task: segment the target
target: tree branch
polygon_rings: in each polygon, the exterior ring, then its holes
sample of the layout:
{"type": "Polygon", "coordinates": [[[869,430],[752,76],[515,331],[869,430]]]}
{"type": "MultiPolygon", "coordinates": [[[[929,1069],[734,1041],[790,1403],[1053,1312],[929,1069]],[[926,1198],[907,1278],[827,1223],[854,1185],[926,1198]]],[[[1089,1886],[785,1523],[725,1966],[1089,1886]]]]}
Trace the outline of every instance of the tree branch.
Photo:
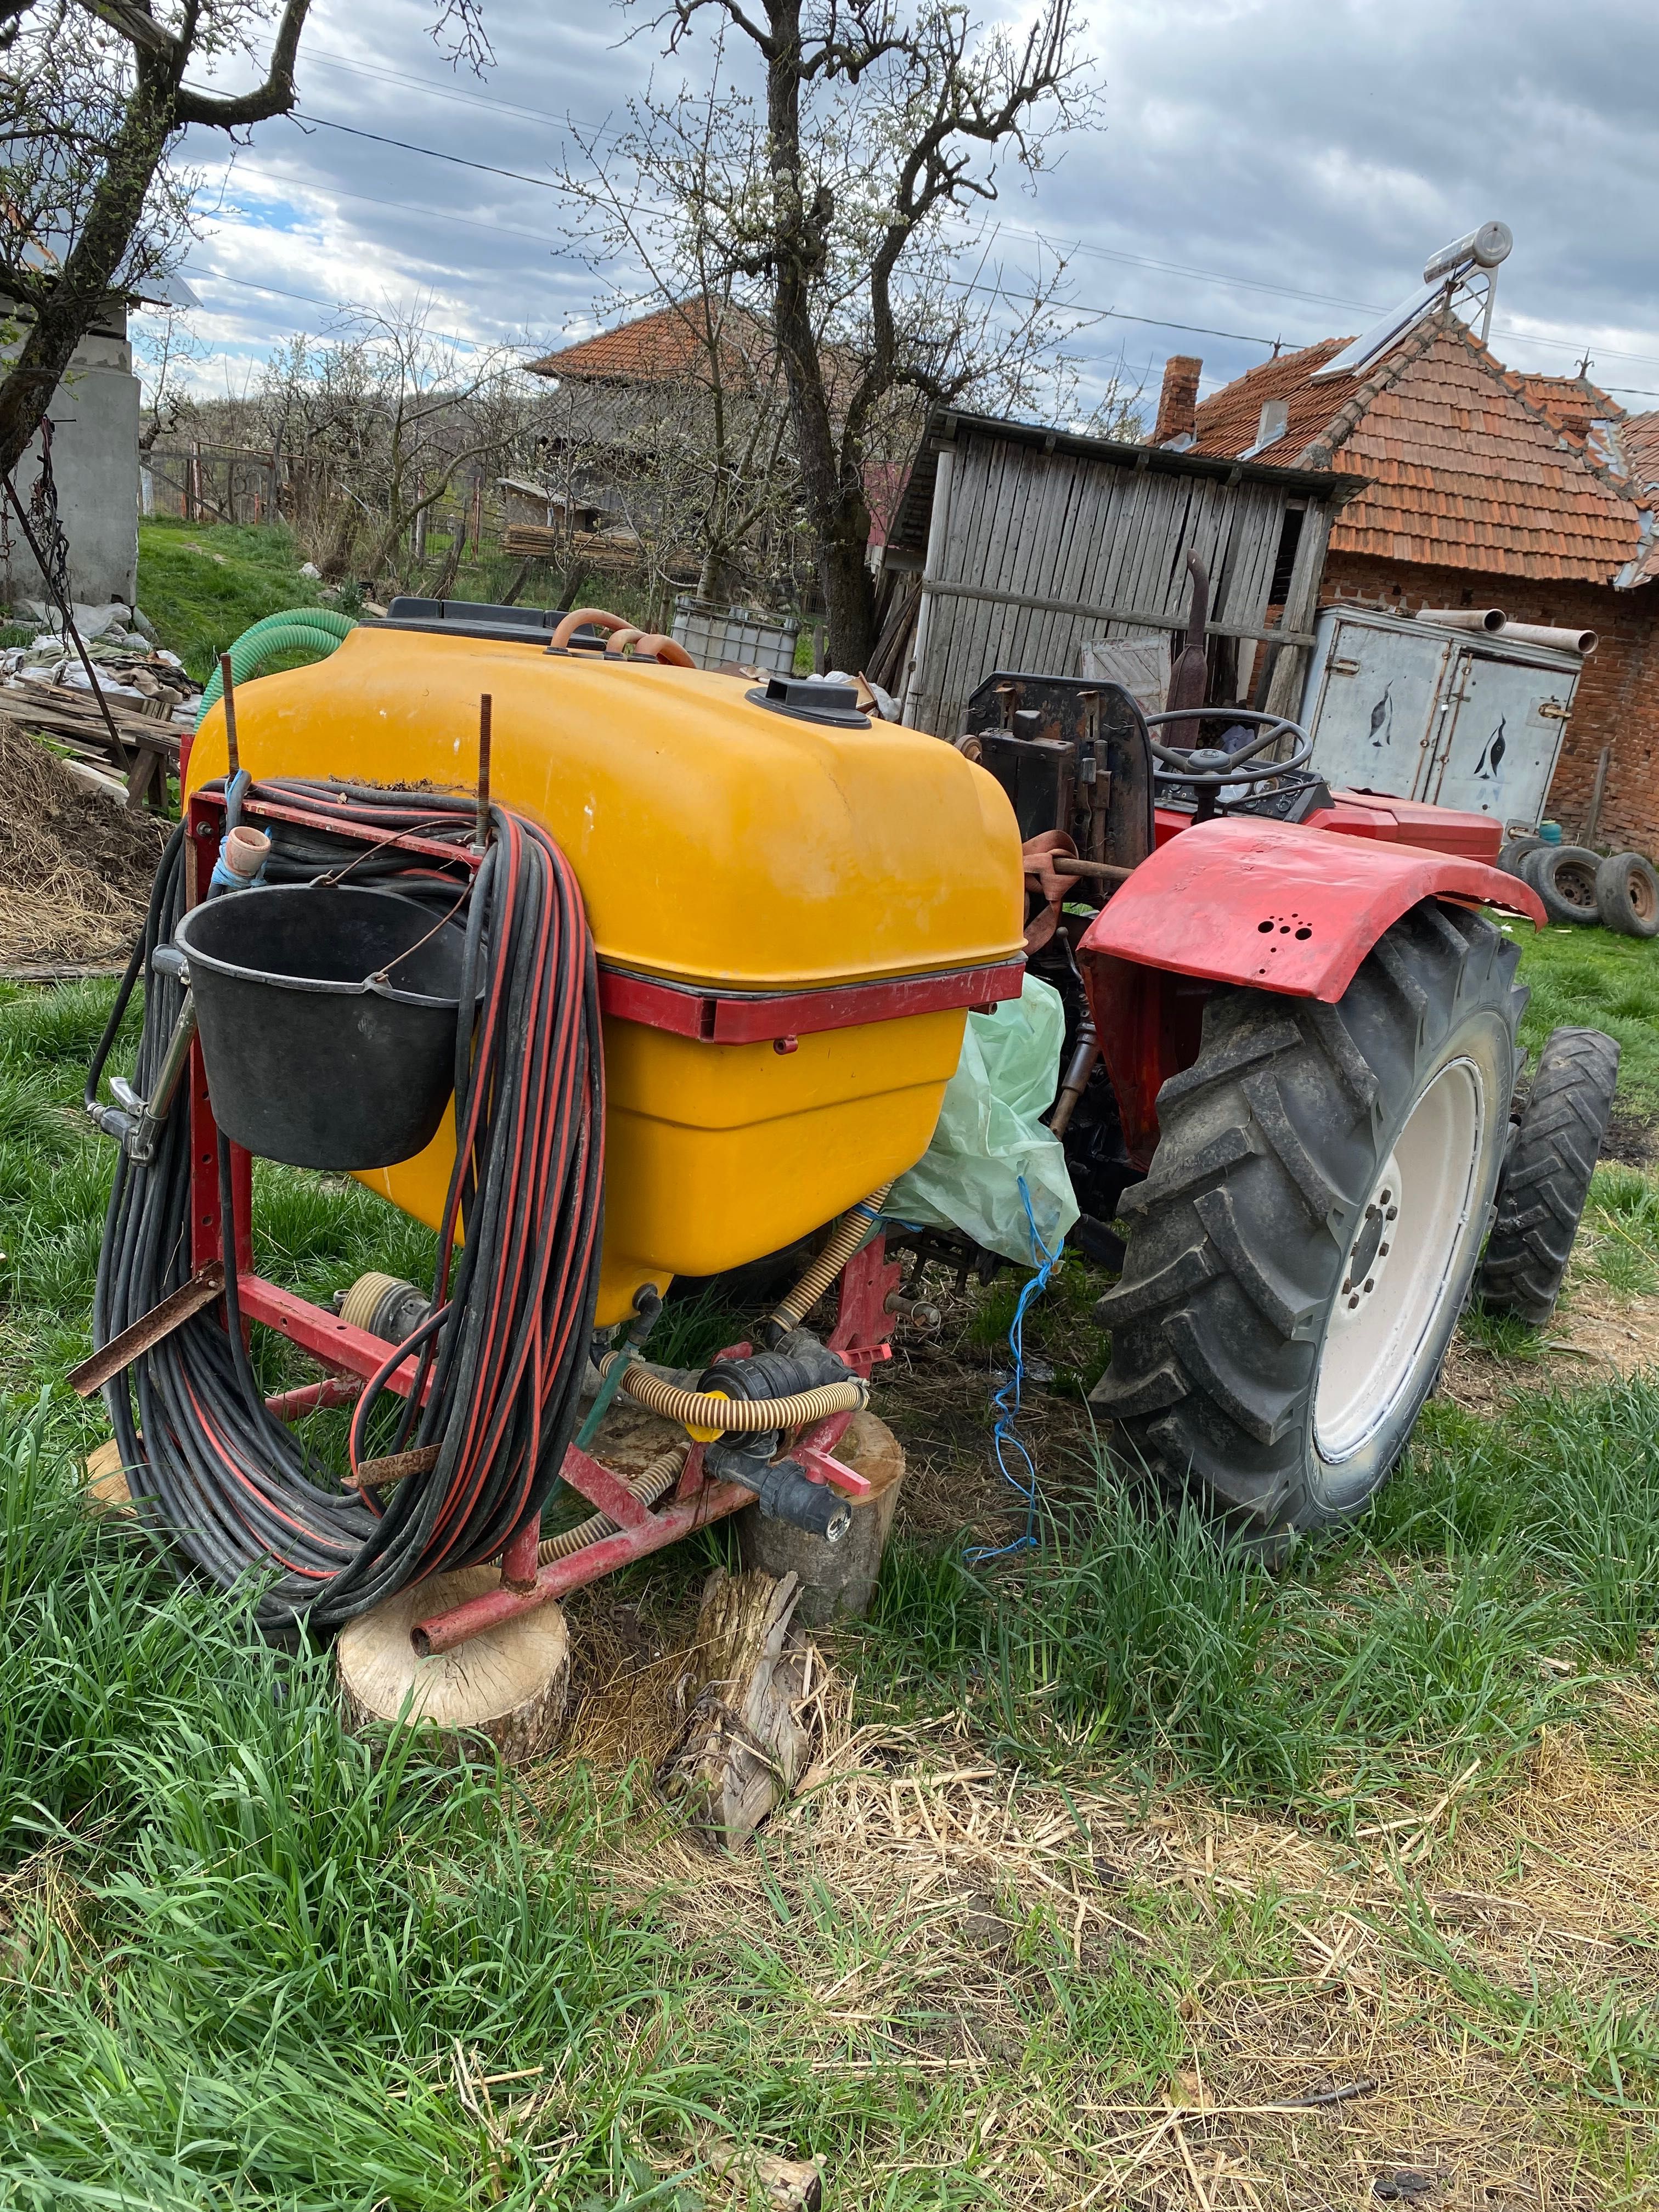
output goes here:
{"type": "MultiPolygon", "coordinates": [[[[308,14],[310,0],[285,0],[265,80],[261,86],[245,94],[220,97],[195,93],[180,87],[174,94],[173,112],[177,122],[227,128],[257,123],[291,111],[297,99],[294,73],[301,35],[308,14]]],[[[82,5],[110,5],[109,0],[82,0],[82,5]]]]}

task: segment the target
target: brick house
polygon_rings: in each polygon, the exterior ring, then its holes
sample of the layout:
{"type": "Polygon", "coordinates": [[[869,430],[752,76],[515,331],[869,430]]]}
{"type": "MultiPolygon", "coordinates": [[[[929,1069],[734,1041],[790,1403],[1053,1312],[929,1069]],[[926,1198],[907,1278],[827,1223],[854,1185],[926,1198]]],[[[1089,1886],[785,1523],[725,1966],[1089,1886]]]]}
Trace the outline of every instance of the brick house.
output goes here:
{"type": "Polygon", "coordinates": [[[1632,417],[1586,379],[1516,375],[1504,369],[1449,308],[1431,313],[1359,374],[1316,375],[1348,342],[1334,338],[1267,362],[1200,402],[1200,361],[1180,356],[1167,363],[1154,441],[1209,454],[1355,472],[1371,481],[1334,517],[1321,602],[1358,601],[1408,616],[1423,607],[1501,606],[1514,621],[1595,629],[1601,642],[1584,666],[1550,793],[1549,811],[1575,835],[1588,810],[1599,753],[1610,749],[1597,842],[1659,854],[1659,546],[1654,527],[1659,475],[1659,414],[1632,417]]]}

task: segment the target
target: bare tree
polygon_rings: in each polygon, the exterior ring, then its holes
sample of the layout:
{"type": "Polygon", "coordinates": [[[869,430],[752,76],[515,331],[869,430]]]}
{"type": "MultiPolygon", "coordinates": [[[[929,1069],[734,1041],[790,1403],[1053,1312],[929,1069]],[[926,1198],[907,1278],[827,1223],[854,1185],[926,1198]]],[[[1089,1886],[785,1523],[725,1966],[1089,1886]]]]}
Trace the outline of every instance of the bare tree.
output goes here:
{"type": "MultiPolygon", "coordinates": [[[[0,475],[10,475],[36,431],[79,342],[109,296],[167,264],[186,224],[190,185],[170,170],[166,158],[185,127],[193,125],[228,131],[288,112],[295,104],[295,64],[311,0],[0,0],[0,46],[6,58],[0,96],[0,285],[27,313],[28,325],[21,349],[0,380],[0,475]],[[250,45],[275,17],[274,36],[264,77],[251,91],[219,96],[193,88],[185,77],[250,45]]],[[[477,0],[438,0],[438,28],[447,27],[464,58],[484,55],[477,0]]]]}
{"type": "Polygon", "coordinates": [[[335,579],[353,572],[396,585],[418,580],[425,565],[423,520],[450,497],[460,477],[481,463],[500,467],[522,444],[531,404],[517,354],[509,349],[465,349],[431,333],[422,310],[349,318],[324,343],[297,336],[275,352],[266,367],[249,424],[288,484],[289,519],[325,574],[335,579]]]}
{"type": "MultiPolygon", "coordinates": [[[[1024,36],[979,29],[956,0],[672,0],[665,24],[670,52],[680,50],[712,10],[722,40],[733,31],[750,43],[764,77],[764,95],[742,154],[743,106],[731,103],[726,157],[700,177],[695,214],[708,249],[698,289],[758,284],[787,381],[801,502],[814,538],[834,659],[845,666],[862,665],[873,643],[865,468],[897,417],[914,422],[915,408],[996,388],[1007,398],[1029,386],[1055,335],[1056,271],[986,354],[987,306],[1007,289],[988,259],[975,276],[960,274],[964,227],[997,198],[999,158],[1029,174],[1042,168],[1050,140],[1079,119],[1092,102],[1071,0],[1048,0],[1024,36]]],[[[636,164],[641,205],[676,196],[661,151],[636,164]]],[[[642,135],[660,145],[683,129],[678,101],[651,106],[642,135]]]]}
{"type": "MultiPolygon", "coordinates": [[[[646,301],[658,314],[649,377],[622,390],[591,391],[592,428],[607,432],[617,494],[631,525],[651,551],[661,580],[688,545],[700,555],[699,596],[723,600],[758,574],[775,579],[794,566],[785,548],[801,521],[793,459],[788,386],[761,287],[731,264],[726,215],[745,179],[762,173],[751,104],[728,93],[718,59],[700,100],[659,101],[649,94],[629,104],[629,127],[619,134],[571,132],[581,161],[568,165],[561,179],[599,263],[623,257],[631,275],[644,275],[646,301]],[[616,137],[611,154],[600,153],[600,137],[616,137]]],[[[638,286],[612,295],[615,310],[640,305],[638,286]]]]}
{"type": "Polygon", "coordinates": [[[149,455],[160,439],[174,437],[194,412],[195,402],[183,382],[186,368],[206,358],[207,347],[191,333],[180,309],[168,307],[152,317],[145,317],[130,330],[134,356],[141,370],[141,413],[138,444],[141,454],[149,455]]]}

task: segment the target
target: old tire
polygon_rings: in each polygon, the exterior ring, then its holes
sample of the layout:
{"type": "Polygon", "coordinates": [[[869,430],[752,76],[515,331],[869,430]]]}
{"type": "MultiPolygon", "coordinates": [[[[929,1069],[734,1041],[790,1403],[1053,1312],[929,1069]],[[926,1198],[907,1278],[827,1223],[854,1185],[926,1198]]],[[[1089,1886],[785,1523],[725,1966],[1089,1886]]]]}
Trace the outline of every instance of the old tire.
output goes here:
{"type": "Polygon", "coordinates": [[[1595,886],[1597,908],[1601,923],[1609,930],[1643,939],[1659,935],[1659,873],[1642,854],[1626,851],[1602,860],[1597,868],[1595,886]]]}
{"type": "Polygon", "coordinates": [[[1232,987],[1218,989],[1206,1008],[1200,1058],[1159,1092],[1160,1139],[1148,1177],[1122,1201],[1133,1224],[1121,1283],[1099,1302],[1112,1337],[1110,1364],[1091,1397],[1115,1424],[1123,1457],[1174,1490],[1192,1489],[1240,1533],[1271,1550],[1358,1513],[1392,1469],[1443,1362],[1492,1214],[1518,1061],[1514,1034],[1528,994],[1513,981],[1519,949],[1479,915],[1425,901],[1382,937],[1335,1006],[1232,987]]]}
{"type": "Polygon", "coordinates": [[[1595,884],[1601,857],[1589,848],[1545,845],[1526,855],[1521,864],[1521,878],[1537,891],[1549,920],[1559,924],[1589,923],[1599,921],[1595,884]]]}
{"type": "Polygon", "coordinates": [[[1514,1316],[1536,1327],[1548,1321],[1559,1296],[1612,1109],[1621,1048],[1614,1039],[1592,1029],[1560,1029],[1552,1034],[1543,1051],[1510,1146],[1498,1195],[1498,1212],[1480,1274],[1479,1296],[1488,1310],[1514,1316]]]}
{"type": "Polygon", "coordinates": [[[1534,835],[1524,835],[1506,839],[1501,846],[1495,864],[1501,871],[1519,878],[1522,872],[1521,864],[1528,854],[1544,847],[1548,841],[1534,835]]]}

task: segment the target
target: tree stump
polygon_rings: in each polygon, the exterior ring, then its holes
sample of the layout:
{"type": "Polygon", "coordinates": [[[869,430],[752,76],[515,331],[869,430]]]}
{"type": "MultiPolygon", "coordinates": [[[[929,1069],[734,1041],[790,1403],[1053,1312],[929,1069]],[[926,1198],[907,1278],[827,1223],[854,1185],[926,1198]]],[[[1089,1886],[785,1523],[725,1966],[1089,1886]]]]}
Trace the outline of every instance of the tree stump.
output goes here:
{"type": "Polygon", "coordinates": [[[807,1697],[817,1657],[810,1646],[787,1642],[800,1584],[793,1573],[778,1579],[758,1571],[732,1577],[718,1568],[705,1585],[696,1633],[683,1689],[694,1698],[685,1728],[659,1769],[658,1782],[665,1796],[685,1805],[694,1823],[730,1850],[739,1849],[769,1812],[789,1795],[805,1765],[810,1735],[798,1712],[807,1697]]]}
{"type": "Polygon", "coordinates": [[[553,1602],[490,1629],[451,1652],[421,1659],[409,1640],[413,1624],[499,1586],[499,1571],[485,1565],[422,1581],[346,1626],[336,1643],[337,1669],[349,1720],[357,1729],[396,1724],[400,1718],[454,1739],[471,1730],[489,1735],[508,1764],[527,1760],[548,1748],[567,1712],[570,1670],[569,1639],[562,1609],[553,1602]]]}
{"type": "Polygon", "coordinates": [[[802,1585],[794,1619],[805,1628],[821,1627],[836,1618],[862,1618],[868,1613],[906,1468],[902,1446],[888,1426],[868,1411],[855,1415],[834,1453],[872,1484],[872,1495],[853,1502],[852,1526],[837,1545],[748,1507],[736,1516],[743,1565],[779,1577],[793,1573],[802,1585]]]}

